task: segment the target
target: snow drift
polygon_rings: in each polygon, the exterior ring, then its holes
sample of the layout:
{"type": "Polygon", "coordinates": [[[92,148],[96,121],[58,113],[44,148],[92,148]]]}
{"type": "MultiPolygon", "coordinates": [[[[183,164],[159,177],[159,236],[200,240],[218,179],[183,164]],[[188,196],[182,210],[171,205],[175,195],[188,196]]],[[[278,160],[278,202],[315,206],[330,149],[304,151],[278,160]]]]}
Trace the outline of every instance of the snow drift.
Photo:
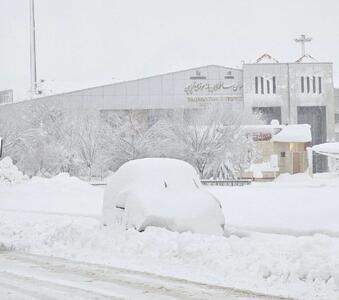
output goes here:
{"type": "Polygon", "coordinates": [[[60,213],[84,215],[92,215],[99,216],[101,213],[103,190],[92,186],[88,183],[81,180],[66,173],[62,173],[54,177],[50,178],[35,177],[17,185],[3,185],[1,188],[0,209],[27,211],[35,211],[53,213],[60,213]]]}

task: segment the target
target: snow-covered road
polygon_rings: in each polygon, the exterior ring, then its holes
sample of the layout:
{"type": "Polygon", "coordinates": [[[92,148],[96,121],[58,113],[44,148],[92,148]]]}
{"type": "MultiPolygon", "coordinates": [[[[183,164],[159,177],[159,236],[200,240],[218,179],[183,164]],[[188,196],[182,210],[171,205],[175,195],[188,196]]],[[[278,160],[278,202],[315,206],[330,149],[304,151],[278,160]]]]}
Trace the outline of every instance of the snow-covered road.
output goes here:
{"type": "Polygon", "coordinates": [[[53,300],[62,299],[66,300],[105,299],[218,299],[236,299],[240,300],[259,299],[285,299],[266,295],[257,294],[250,292],[198,283],[169,277],[164,277],[143,272],[139,272],[93,264],[82,263],[61,259],[14,252],[2,251],[0,255],[0,299],[7,300],[30,300],[34,299],[53,300]]]}

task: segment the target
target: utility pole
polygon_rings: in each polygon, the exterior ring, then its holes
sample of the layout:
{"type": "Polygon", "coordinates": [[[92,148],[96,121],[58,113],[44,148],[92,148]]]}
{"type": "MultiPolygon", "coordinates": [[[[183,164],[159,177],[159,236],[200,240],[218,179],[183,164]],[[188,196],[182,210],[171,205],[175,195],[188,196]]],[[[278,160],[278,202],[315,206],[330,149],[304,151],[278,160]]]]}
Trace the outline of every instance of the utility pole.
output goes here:
{"type": "Polygon", "coordinates": [[[30,70],[31,80],[30,97],[32,98],[36,95],[38,94],[37,87],[37,82],[36,61],[36,53],[35,32],[35,25],[34,4],[34,0],[30,0],[30,70]]]}
{"type": "Polygon", "coordinates": [[[307,35],[303,34],[299,37],[301,38],[297,38],[296,37],[295,42],[300,43],[301,43],[301,57],[302,57],[306,54],[305,51],[305,46],[306,42],[311,42],[312,40],[312,38],[311,37],[307,37],[305,36],[307,35]]]}

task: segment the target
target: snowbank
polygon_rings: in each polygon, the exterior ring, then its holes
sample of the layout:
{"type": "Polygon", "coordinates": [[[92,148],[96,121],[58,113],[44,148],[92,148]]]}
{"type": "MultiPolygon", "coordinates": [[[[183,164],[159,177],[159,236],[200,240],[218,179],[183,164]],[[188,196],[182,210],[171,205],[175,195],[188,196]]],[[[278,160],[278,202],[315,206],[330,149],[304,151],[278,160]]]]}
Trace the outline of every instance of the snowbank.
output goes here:
{"type": "Polygon", "coordinates": [[[112,176],[105,190],[103,208],[103,224],[115,226],[121,225],[125,228],[135,228],[142,231],[148,226],[157,226],[180,232],[189,231],[209,234],[222,235],[225,220],[220,204],[216,198],[206,191],[202,190],[200,181],[196,172],[192,166],[185,162],[176,159],[160,158],[146,158],[127,162],[112,176]]]}
{"type": "Polygon", "coordinates": [[[102,204],[103,190],[86,183],[75,177],[72,177],[65,173],[62,173],[50,179],[38,177],[35,177],[18,185],[2,185],[0,191],[0,209],[31,211],[37,211],[53,213],[63,213],[70,214],[91,215],[100,216],[102,204]]]}
{"type": "Polygon", "coordinates": [[[28,177],[23,174],[13,163],[11,158],[10,157],[6,157],[1,160],[0,161],[0,184],[3,183],[10,183],[14,184],[23,182],[23,181],[28,179],[28,177]]]}
{"type": "Polygon", "coordinates": [[[0,249],[15,249],[34,253],[134,269],[210,283],[293,297],[299,299],[326,300],[339,299],[339,239],[335,237],[339,230],[338,212],[339,175],[321,174],[312,179],[303,174],[279,176],[275,182],[238,188],[212,187],[208,189],[218,195],[223,201],[227,224],[235,225],[228,238],[198,234],[170,232],[159,228],[147,228],[142,234],[134,230],[122,231],[115,231],[102,227],[99,219],[82,215],[98,216],[101,211],[103,191],[66,174],[62,174],[51,179],[36,178],[18,185],[0,185],[0,191],[0,249]],[[268,232],[290,233],[295,235],[286,235],[264,234],[253,232],[257,229],[268,232]],[[319,232],[312,236],[297,236],[301,234],[319,232]],[[5,211],[1,209],[9,209],[26,211],[5,211]],[[240,228],[249,228],[252,232],[242,230],[240,228]],[[26,212],[36,210],[40,213],[26,212]],[[321,230],[328,235],[319,234],[321,230]]]}
{"type": "Polygon", "coordinates": [[[22,213],[0,212],[0,243],[3,249],[10,248],[39,254],[56,256],[83,261],[145,271],[203,282],[252,290],[260,292],[293,297],[298,299],[329,300],[339,299],[339,239],[321,235],[305,237],[298,237],[262,234],[254,234],[243,237],[232,235],[228,238],[187,233],[181,234],[154,227],[147,228],[142,234],[134,230],[113,232],[101,226],[99,220],[91,218],[22,213]]]}

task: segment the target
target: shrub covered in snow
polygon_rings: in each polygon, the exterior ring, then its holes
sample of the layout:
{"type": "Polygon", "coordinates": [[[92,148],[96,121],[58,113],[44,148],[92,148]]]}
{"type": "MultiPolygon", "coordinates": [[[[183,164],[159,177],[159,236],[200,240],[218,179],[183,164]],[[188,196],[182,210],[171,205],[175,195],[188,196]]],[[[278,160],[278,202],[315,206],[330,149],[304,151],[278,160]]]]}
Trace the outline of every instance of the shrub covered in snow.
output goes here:
{"type": "Polygon", "coordinates": [[[19,183],[27,179],[28,179],[13,163],[11,158],[10,157],[6,157],[1,160],[0,161],[0,183],[19,183]]]}
{"type": "Polygon", "coordinates": [[[215,197],[206,191],[200,189],[201,184],[196,172],[192,166],[185,162],[176,159],[158,158],[148,158],[126,162],[112,177],[105,191],[103,207],[103,221],[105,225],[120,224],[128,228],[133,227],[141,231],[150,226],[156,226],[179,232],[188,231],[200,233],[219,235],[223,234],[224,217],[220,203],[215,197]]]}

